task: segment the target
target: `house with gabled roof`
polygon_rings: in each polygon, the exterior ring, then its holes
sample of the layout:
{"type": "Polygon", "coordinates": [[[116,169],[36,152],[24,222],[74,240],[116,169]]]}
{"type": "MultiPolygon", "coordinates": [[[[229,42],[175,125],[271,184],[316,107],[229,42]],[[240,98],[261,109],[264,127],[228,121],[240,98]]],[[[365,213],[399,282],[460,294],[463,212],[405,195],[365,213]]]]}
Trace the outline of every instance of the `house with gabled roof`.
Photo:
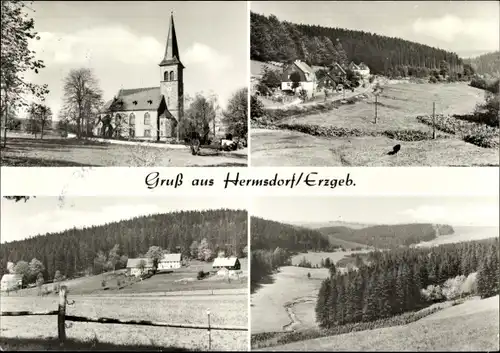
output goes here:
{"type": "Polygon", "coordinates": [[[171,14],[170,23],[165,51],[163,58],[159,64],[160,68],[160,85],[156,87],[134,88],[120,89],[113,99],[107,102],[97,117],[93,132],[94,136],[113,137],[120,137],[132,139],[158,140],[165,140],[169,138],[180,138],[178,126],[184,114],[184,108],[183,65],[180,60],[177,38],[174,23],[173,14],[171,14]]]}
{"type": "Polygon", "coordinates": [[[345,70],[339,64],[335,62],[326,71],[323,77],[319,80],[318,81],[318,87],[323,87],[328,86],[334,88],[335,88],[336,84],[340,82],[344,81],[347,75],[345,70]]]}
{"type": "Polygon", "coordinates": [[[218,257],[214,259],[213,266],[212,264],[213,269],[217,271],[217,274],[222,275],[233,272],[241,270],[241,265],[239,260],[237,257],[231,256],[233,257],[218,257]]]}
{"type": "Polygon", "coordinates": [[[317,84],[316,75],[313,69],[306,63],[300,60],[295,60],[293,63],[287,66],[283,69],[282,78],[282,83],[281,87],[283,91],[296,91],[293,87],[292,75],[297,75],[299,78],[299,86],[296,88],[306,90],[309,96],[313,95],[316,89],[317,84]]]}
{"type": "Polygon", "coordinates": [[[348,65],[348,69],[359,74],[364,77],[369,76],[370,74],[370,70],[368,66],[362,62],[358,65],[353,62],[352,62],[348,65]]]}
{"type": "Polygon", "coordinates": [[[173,253],[171,254],[164,254],[163,256],[158,263],[158,270],[178,269],[182,267],[182,254],[180,253],[173,253]]]}
{"type": "Polygon", "coordinates": [[[138,277],[153,270],[153,263],[152,259],[148,258],[128,258],[126,267],[129,274],[138,277]]]}

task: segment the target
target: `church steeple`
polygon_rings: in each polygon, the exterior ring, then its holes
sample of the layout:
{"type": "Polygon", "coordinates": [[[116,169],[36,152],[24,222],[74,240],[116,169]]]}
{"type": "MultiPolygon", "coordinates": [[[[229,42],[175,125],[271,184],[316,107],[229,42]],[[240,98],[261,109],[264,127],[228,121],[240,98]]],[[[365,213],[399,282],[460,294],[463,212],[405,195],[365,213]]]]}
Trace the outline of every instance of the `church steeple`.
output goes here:
{"type": "Polygon", "coordinates": [[[180,62],[180,58],[177,40],[174,23],[173,12],[171,12],[170,24],[168,34],[167,40],[164,57],[159,65],[162,66],[166,65],[179,64],[183,67],[182,63],[180,62]]]}

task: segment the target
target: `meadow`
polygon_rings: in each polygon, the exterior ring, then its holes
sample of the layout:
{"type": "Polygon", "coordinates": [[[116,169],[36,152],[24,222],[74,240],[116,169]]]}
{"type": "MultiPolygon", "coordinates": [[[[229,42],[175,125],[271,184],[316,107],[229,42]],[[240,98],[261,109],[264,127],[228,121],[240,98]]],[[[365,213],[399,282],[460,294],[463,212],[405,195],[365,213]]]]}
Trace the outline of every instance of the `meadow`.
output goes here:
{"type": "Polygon", "coordinates": [[[446,308],[417,321],[406,325],[356,332],[295,342],[279,346],[269,347],[258,350],[269,351],[277,350],[286,351],[498,351],[499,347],[498,335],[499,329],[499,295],[483,300],[469,300],[462,304],[446,308]]]}
{"type": "Polygon", "coordinates": [[[286,114],[268,126],[256,126],[252,130],[252,163],[257,166],[301,166],[305,165],[322,166],[457,166],[499,165],[499,151],[495,148],[485,148],[463,141],[461,137],[437,130],[437,139],[431,139],[432,128],[418,120],[416,116],[431,115],[433,110],[432,103],[436,103],[436,114],[449,115],[453,114],[464,115],[472,113],[477,104],[484,102],[484,91],[468,86],[464,83],[434,84],[392,83],[385,85],[382,93],[379,97],[377,124],[374,120],[375,107],[373,94],[367,94],[368,98],[358,99],[349,104],[334,105],[331,109],[319,109],[315,111],[292,114],[286,114]],[[396,156],[386,155],[397,144],[401,144],[401,150],[396,156]]]}
{"type": "Polygon", "coordinates": [[[246,152],[241,151],[229,152],[221,152],[202,148],[199,155],[193,156],[187,146],[176,146],[172,149],[167,146],[156,147],[136,145],[124,145],[84,140],[57,138],[48,136],[43,139],[36,139],[28,135],[8,135],[6,148],[2,147],[1,166],[41,166],[116,166],[143,167],[160,166],[165,167],[174,166],[178,167],[199,166],[247,166],[246,152]]]}

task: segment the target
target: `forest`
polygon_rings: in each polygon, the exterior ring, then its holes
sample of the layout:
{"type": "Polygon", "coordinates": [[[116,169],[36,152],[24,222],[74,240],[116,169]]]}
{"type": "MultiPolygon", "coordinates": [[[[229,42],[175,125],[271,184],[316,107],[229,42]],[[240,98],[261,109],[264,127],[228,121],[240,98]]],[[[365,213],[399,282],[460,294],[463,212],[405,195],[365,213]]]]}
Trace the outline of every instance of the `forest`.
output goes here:
{"type": "Polygon", "coordinates": [[[477,57],[468,59],[464,59],[464,63],[469,63],[473,68],[477,74],[484,75],[490,75],[496,77],[500,77],[500,51],[484,54],[477,57]]]}
{"type": "Polygon", "coordinates": [[[132,219],[79,229],[75,228],[56,233],[35,236],[25,240],[3,243],[0,249],[0,276],[8,272],[7,264],[22,261],[30,262],[33,258],[43,265],[42,273],[45,280],[52,279],[57,271],[68,278],[79,276],[85,273],[93,273],[96,260],[103,254],[110,252],[118,245],[118,257],[125,256],[130,258],[142,256],[147,253],[151,246],[157,246],[169,252],[181,251],[185,257],[191,257],[193,246],[201,243],[206,244],[212,256],[223,250],[228,255],[233,254],[241,257],[247,244],[247,212],[242,210],[217,209],[219,210],[185,211],[136,217],[132,219]]]}
{"type": "Polygon", "coordinates": [[[416,223],[412,224],[380,225],[366,227],[359,229],[355,229],[344,227],[327,227],[318,229],[318,231],[325,235],[329,235],[339,239],[372,246],[381,249],[387,249],[396,248],[400,246],[407,246],[421,242],[435,239],[437,235],[436,229],[438,229],[440,235],[447,235],[455,233],[453,229],[450,225],[436,225],[425,223],[416,223]]]}
{"type": "Polygon", "coordinates": [[[463,73],[463,60],[455,53],[398,38],[393,38],[361,31],[351,30],[340,28],[332,28],[313,25],[295,24],[285,21],[281,21],[274,15],[266,16],[251,12],[251,59],[264,62],[271,61],[290,63],[297,59],[303,60],[311,65],[326,66],[336,62],[340,64],[347,64],[351,61],[358,63],[363,62],[369,66],[372,74],[382,74],[386,76],[405,76],[426,77],[434,70],[440,70],[445,62],[451,73],[463,73]]]}
{"type": "Polygon", "coordinates": [[[391,317],[406,312],[418,310],[437,302],[451,298],[450,291],[455,291],[455,297],[461,296],[465,283],[469,281],[469,287],[477,286],[476,292],[483,297],[493,296],[499,292],[499,239],[495,238],[480,241],[449,244],[431,248],[403,248],[386,251],[375,251],[368,254],[368,262],[360,264],[357,270],[353,269],[345,273],[336,272],[322,282],[316,305],[316,318],[321,327],[328,328],[351,323],[368,322],[391,317]],[[474,279],[473,273],[477,273],[477,278],[474,279]]]}

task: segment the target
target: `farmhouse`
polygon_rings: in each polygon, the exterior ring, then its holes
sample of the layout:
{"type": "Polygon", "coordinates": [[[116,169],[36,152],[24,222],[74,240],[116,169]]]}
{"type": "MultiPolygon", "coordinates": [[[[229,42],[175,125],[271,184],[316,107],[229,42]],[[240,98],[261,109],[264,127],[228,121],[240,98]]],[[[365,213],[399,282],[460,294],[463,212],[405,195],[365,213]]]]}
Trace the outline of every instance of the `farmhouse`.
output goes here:
{"type": "Polygon", "coordinates": [[[347,75],[346,72],[338,63],[334,63],[325,74],[318,82],[318,87],[322,87],[326,86],[330,87],[335,88],[336,84],[345,80],[347,75]]]}
{"type": "Polygon", "coordinates": [[[182,254],[178,253],[174,253],[176,254],[164,254],[162,259],[158,262],[158,270],[177,269],[181,268],[182,264],[182,254]]]}
{"type": "Polygon", "coordinates": [[[316,89],[317,82],[316,81],[316,76],[314,70],[306,63],[297,59],[294,63],[284,68],[282,76],[282,83],[281,87],[283,91],[290,90],[294,90],[293,85],[293,81],[295,75],[299,84],[298,88],[304,89],[309,96],[313,95],[316,89]]]}
{"type": "Polygon", "coordinates": [[[98,116],[93,132],[94,136],[118,137],[126,137],[131,139],[164,140],[175,137],[179,138],[178,125],[184,114],[183,79],[183,71],[184,67],[180,60],[179,51],[175,29],[173,15],[171,15],[166,47],[164,56],[160,63],[160,86],[154,87],[120,89],[114,98],[106,103],[103,109],[98,116]]]}
{"type": "Polygon", "coordinates": [[[348,67],[351,70],[359,74],[363,77],[366,77],[370,75],[370,71],[369,67],[365,64],[361,62],[359,65],[357,65],[353,62],[351,62],[348,67]]]}
{"type": "Polygon", "coordinates": [[[218,274],[223,274],[229,271],[230,273],[234,271],[237,271],[241,269],[241,265],[239,259],[236,257],[218,257],[214,259],[214,261],[212,266],[215,271],[216,269],[218,274]]]}
{"type": "Polygon", "coordinates": [[[153,270],[153,262],[151,259],[147,258],[131,258],[133,259],[128,259],[127,264],[127,269],[130,275],[132,275],[138,277],[145,273],[146,273],[151,270],[153,270]]]}
{"type": "Polygon", "coordinates": [[[7,291],[19,288],[23,287],[22,286],[22,275],[14,274],[4,274],[1,279],[0,284],[0,290],[3,291],[7,291]]]}

